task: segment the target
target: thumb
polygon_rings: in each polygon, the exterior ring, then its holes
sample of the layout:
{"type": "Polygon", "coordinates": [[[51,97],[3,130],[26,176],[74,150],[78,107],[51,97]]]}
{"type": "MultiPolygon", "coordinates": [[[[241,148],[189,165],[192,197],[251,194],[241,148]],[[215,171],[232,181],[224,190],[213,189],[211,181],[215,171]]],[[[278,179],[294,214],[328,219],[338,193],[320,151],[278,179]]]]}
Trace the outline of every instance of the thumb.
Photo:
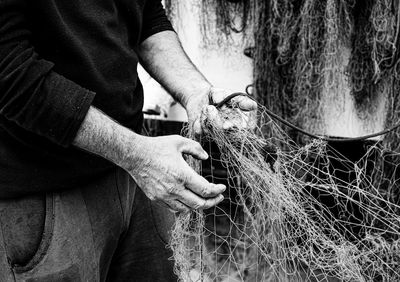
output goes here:
{"type": "Polygon", "coordinates": [[[207,153],[198,142],[195,141],[187,138],[184,138],[182,143],[180,147],[180,152],[186,154],[188,154],[196,158],[201,160],[205,160],[208,159],[208,155],[207,153]]]}
{"type": "Polygon", "coordinates": [[[233,104],[238,106],[241,110],[246,111],[250,111],[257,110],[257,102],[251,99],[246,96],[238,96],[234,98],[232,102],[233,104]]]}

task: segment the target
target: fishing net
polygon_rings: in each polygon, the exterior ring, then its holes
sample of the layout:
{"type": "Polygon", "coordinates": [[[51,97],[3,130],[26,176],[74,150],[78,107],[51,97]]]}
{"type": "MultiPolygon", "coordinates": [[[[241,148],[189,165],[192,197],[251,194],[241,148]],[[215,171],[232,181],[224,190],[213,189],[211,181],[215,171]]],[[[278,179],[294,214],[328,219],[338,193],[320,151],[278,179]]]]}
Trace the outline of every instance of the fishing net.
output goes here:
{"type": "Polygon", "coordinates": [[[254,23],[250,19],[255,18],[252,16],[255,10],[253,10],[250,2],[241,0],[228,1],[224,0],[200,0],[200,11],[201,16],[200,21],[200,26],[206,48],[214,46],[220,49],[230,45],[235,41],[230,39],[240,32],[243,43],[244,42],[252,40],[252,26],[254,23]]]}
{"type": "MultiPolygon", "coordinates": [[[[248,128],[228,131],[221,131],[212,124],[208,124],[209,131],[202,139],[213,157],[207,162],[191,163],[209,179],[217,183],[226,183],[229,188],[224,201],[214,209],[179,215],[174,231],[172,243],[177,273],[183,281],[397,281],[400,277],[400,208],[398,180],[400,173],[397,169],[400,153],[386,150],[380,141],[330,142],[310,139],[305,146],[298,146],[273,119],[261,107],[257,119],[250,119],[248,128]],[[348,146],[352,146],[352,150],[345,150],[348,146]]],[[[231,120],[233,108],[226,117],[231,120]]]]}
{"type": "MultiPolygon", "coordinates": [[[[400,10],[398,1],[390,0],[240,0],[236,1],[202,0],[202,22],[205,41],[223,42],[234,33],[243,32],[254,45],[254,80],[255,98],[260,105],[256,116],[251,118],[247,129],[220,131],[215,124],[208,123],[208,132],[200,140],[210,152],[210,161],[200,163],[190,160],[192,166],[213,182],[227,184],[226,199],[214,209],[179,216],[173,235],[172,245],[178,276],[185,281],[400,281],[400,193],[398,185],[400,157],[400,133],[397,128],[378,141],[327,141],[305,137],[296,130],[271,119],[267,108],[295,125],[315,134],[327,135],[327,121],[335,120],[335,116],[325,116],[334,107],[339,114],[349,100],[354,101],[356,115],[363,121],[374,123],[380,102],[384,100],[384,126],[389,127],[400,120],[400,69],[399,50],[400,10]]],[[[226,114],[226,119],[231,119],[240,114],[233,109],[226,114]]]]}

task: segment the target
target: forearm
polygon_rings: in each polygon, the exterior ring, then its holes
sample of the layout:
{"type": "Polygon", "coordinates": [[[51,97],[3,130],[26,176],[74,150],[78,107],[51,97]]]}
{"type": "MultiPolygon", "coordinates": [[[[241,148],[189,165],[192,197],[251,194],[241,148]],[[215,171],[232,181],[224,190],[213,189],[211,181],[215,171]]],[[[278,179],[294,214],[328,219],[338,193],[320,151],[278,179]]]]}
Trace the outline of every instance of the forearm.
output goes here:
{"type": "Polygon", "coordinates": [[[173,31],[165,31],[155,34],[148,38],[140,45],[139,54],[142,65],[149,73],[153,77],[176,99],[186,108],[191,96],[207,96],[210,90],[211,85],[208,81],[198,70],[188,57],[183,49],[177,36],[173,31]]]}
{"type": "Polygon", "coordinates": [[[135,163],[129,163],[128,158],[135,157],[136,155],[137,162],[140,162],[140,157],[139,150],[143,137],[122,126],[94,107],[91,106],[73,142],[74,145],[82,149],[98,155],[105,158],[129,171],[135,163]]]}

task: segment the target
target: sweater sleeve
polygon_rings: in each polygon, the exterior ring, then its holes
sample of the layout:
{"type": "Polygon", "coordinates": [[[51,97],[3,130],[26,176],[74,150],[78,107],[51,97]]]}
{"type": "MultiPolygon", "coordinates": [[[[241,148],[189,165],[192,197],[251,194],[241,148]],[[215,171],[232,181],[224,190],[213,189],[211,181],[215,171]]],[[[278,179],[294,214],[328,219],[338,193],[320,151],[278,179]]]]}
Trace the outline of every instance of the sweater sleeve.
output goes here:
{"type": "Polygon", "coordinates": [[[148,0],[144,8],[143,19],[143,28],[141,38],[141,43],[143,41],[152,35],[162,31],[169,30],[174,31],[172,26],[166,15],[165,11],[161,2],[161,0],[148,0]]]}
{"type": "Polygon", "coordinates": [[[91,104],[95,94],[88,90],[83,88],[59,74],[53,71],[54,64],[40,57],[35,51],[30,39],[31,35],[25,13],[26,5],[24,0],[0,0],[0,115],[13,122],[24,129],[47,138],[60,145],[66,147],[71,144],[91,104]]]}

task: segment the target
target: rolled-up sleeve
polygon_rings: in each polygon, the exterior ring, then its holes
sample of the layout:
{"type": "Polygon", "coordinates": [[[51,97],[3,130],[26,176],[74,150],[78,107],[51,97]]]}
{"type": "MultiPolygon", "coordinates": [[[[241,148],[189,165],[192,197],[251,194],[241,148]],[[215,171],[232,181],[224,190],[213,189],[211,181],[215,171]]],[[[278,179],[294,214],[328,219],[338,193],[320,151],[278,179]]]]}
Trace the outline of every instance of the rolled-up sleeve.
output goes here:
{"type": "Polygon", "coordinates": [[[174,31],[172,26],[166,15],[165,10],[160,0],[148,0],[144,8],[143,19],[143,26],[141,38],[141,42],[143,41],[152,35],[164,31],[169,30],[174,31]]]}
{"type": "Polygon", "coordinates": [[[25,16],[25,0],[0,0],[0,115],[17,124],[24,129],[45,137],[58,144],[65,147],[69,146],[73,140],[96,94],[53,71],[54,64],[40,57],[36,52],[30,40],[31,36],[25,16]]]}

